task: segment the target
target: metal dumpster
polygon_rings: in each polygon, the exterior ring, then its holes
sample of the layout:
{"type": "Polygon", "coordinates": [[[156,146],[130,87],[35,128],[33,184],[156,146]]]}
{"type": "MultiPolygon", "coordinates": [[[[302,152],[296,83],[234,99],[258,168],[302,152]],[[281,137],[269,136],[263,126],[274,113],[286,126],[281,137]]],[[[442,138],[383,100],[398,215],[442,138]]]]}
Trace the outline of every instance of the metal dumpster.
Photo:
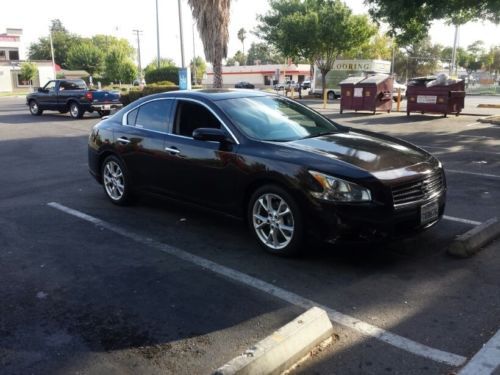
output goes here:
{"type": "Polygon", "coordinates": [[[407,117],[411,112],[430,113],[443,113],[445,118],[448,113],[455,113],[457,117],[464,107],[465,87],[463,80],[446,80],[439,84],[428,87],[427,86],[431,81],[435,81],[435,77],[420,77],[412,79],[408,82],[407,91],[407,117]]]}
{"type": "Polygon", "coordinates": [[[353,102],[354,88],[355,84],[365,79],[365,76],[358,76],[354,77],[350,77],[340,82],[341,93],[340,104],[340,113],[342,113],[343,109],[353,109],[353,102]]]}
{"type": "Polygon", "coordinates": [[[392,108],[392,101],[393,79],[391,76],[384,74],[377,74],[364,79],[354,84],[352,99],[350,108],[342,106],[342,100],[341,105],[340,114],[345,109],[373,111],[374,114],[377,110],[380,110],[390,112],[392,108]]]}

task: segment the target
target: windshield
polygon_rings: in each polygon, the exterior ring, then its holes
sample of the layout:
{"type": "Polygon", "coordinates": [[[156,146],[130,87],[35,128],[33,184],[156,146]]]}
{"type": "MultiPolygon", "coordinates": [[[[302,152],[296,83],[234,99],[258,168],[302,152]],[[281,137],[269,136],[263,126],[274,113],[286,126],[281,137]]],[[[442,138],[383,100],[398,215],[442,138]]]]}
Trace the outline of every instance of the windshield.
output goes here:
{"type": "Polygon", "coordinates": [[[238,128],[242,132],[249,137],[260,140],[275,141],[290,141],[327,134],[339,131],[338,128],[326,119],[312,111],[288,99],[272,96],[265,96],[261,97],[251,97],[222,100],[217,102],[220,107],[238,128]]]}

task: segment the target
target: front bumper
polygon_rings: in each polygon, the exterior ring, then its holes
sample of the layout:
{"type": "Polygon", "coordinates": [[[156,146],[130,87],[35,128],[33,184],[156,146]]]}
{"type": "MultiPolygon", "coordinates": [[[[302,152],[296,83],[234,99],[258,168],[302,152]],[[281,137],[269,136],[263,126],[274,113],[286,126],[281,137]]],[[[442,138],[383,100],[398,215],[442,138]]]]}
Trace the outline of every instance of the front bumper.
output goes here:
{"type": "Polygon", "coordinates": [[[434,198],[438,203],[438,218],[430,222],[421,223],[421,204],[409,207],[397,209],[390,206],[371,204],[339,204],[323,201],[317,201],[313,208],[309,213],[310,222],[317,228],[322,239],[328,241],[344,240],[353,241],[394,239],[412,236],[437,224],[444,214],[446,197],[446,191],[443,191],[440,195],[434,198]]]}

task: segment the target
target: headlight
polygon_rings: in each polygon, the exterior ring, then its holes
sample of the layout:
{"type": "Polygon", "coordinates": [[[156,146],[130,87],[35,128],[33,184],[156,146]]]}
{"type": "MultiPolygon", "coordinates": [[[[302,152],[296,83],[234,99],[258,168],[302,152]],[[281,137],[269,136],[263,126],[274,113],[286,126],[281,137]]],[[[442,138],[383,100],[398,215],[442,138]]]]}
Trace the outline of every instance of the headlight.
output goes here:
{"type": "Polygon", "coordinates": [[[310,192],[317,198],[331,201],[346,202],[366,202],[371,201],[371,195],[370,190],[353,183],[315,171],[308,171],[322,187],[324,191],[318,192],[310,192]]]}

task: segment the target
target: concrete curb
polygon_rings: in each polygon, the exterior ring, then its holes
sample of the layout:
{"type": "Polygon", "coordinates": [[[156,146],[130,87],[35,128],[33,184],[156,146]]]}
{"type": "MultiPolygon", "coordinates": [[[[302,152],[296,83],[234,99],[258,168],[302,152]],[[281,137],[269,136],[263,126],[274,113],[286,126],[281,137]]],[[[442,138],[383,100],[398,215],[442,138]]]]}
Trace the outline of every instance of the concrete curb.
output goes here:
{"type": "Polygon", "coordinates": [[[481,108],[496,108],[500,109],[500,104],[480,104],[476,107],[481,108]]]}
{"type": "Polygon", "coordinates": [[[500,125],[500,115],[496,115],[492,116],[481,118],[477,121],[479,122],[484,123],[490,123],[496,125],[500,125]]]}
{"type": "Polygon", "coordinates": [[[480,251],[482,247],[492,241],[497,237],[500,236],[500,223],[496,217],[494,217],[477,226],[463,234],[457,236],[448,249],[448,254],[458,257],[465,258],[473,255],[480,251]]]}
{"type": "Polygon", "coordinates": [[[333,332],[333,328],[326,312],[318,307],[313,307],[298,317],[258,343],[257,344],[215,371],[212,375],[227,375],[234,374],[243,375],[266,374],[280,374],[291,367],[315,347],[331,337],[333,332]]]}

